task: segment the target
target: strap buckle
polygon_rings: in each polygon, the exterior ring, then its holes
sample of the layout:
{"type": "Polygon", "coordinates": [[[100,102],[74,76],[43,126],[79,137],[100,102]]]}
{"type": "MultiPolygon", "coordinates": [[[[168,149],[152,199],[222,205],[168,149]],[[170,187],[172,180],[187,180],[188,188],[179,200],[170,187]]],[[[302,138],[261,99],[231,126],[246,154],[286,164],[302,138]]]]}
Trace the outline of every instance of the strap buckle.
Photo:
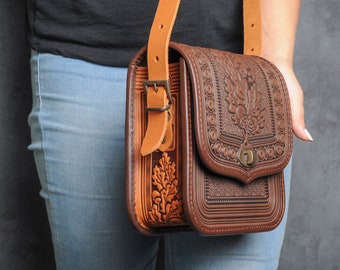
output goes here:
{"type": "Polygon", "coordinates": [[[146,80],[144,81],[143,82],[143,86],[146,93],[147,94],[149,85],[150,86],[153,86],[154,90],[157,94],[158,90],[158,87],[156,86],[162,86],[165,88],[167,96],[169,102],[168,105],[161,107],[152,108],[148,107],[145,109],[148,111],[159,112],[163,112],[169,110],[172,103],[172,98],[170,90],[170,81],[168,80],[146,80]]]}

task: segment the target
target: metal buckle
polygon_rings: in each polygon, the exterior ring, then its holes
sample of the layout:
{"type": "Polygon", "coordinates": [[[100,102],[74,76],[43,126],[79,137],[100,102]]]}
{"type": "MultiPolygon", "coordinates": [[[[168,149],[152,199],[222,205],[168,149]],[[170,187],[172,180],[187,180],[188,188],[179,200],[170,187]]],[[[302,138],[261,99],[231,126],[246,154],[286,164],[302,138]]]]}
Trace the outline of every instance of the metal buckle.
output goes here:
{"type": "Polygon", "coordinates": [[[162,112],[170,109],[170,105],[172,104],[172,98],[170,90],[170,81],[168,80],[145,80],[147,81],[143,81],[143,86],[146,93],[148,92],[148,88],[149,86],[153,86],[155,92],[156,92],[157,94],[158,90],[157,86],[164,86],[167,96],[169,102],[166,106],[158,108],[151,108],[147,107],[146,109],[147,111],[151,111],[162,112]]]}

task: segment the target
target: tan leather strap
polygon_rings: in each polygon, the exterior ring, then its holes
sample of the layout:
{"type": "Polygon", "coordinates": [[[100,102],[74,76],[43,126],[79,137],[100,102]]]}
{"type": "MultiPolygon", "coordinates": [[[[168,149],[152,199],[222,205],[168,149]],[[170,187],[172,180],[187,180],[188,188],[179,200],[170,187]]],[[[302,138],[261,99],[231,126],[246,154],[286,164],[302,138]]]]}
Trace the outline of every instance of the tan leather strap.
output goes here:
{"type": "Polygon", "coordinates": [[[147,91],[148,124],[145,136],[142,143],[141,152],[142,155],[146,155],[158,149],[165,150],[171,143],[172,139],[171,116],[169,109],[169,104],[171,103],[169,79],[168,58],[168,50],[171,32],[175,21],[180,1],[181,0],[160,0],[157,9],[155,17],[150,32],[148,46],[148,81],[144,83],[147,91]]]}
{"type": "Polygon", "coordinates": [[[262,52],[262,34],[261,11],[261,0],[243,0],[243,16],[244,38],[244,54],[249,55],[255,55],[260,56],[262,52]]]}
{"type": "MultiPolygon", "coordinates": [[[[180,0],[159,0],[159,2],[153,23],[150,32],[147,51],[148,73],[148,80],[144,83],[147,96],[148,123],[146,133],[142,143],[141,152],[142,155],[147,155],[158,149],[164,151],[171,145],[173,133],[172,131],[170,107],[171,101],[169,80],[168,59],[168,49],[172,30],[178,11],[180,0]]],[[[244,22],[244,54],[261,55],[261,11],[260,0],[244,0],[243,4],[244,22]]]]}

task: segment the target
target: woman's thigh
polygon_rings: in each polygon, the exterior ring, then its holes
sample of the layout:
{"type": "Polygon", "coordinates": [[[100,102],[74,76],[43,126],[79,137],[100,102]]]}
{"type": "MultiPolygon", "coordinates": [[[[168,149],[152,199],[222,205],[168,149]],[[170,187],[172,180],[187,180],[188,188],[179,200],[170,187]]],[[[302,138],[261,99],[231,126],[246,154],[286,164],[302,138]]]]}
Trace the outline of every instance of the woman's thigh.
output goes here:
{"type": "Polygon", "coordinates": [[[124,138],[126,69],[100,66],[82,61],[49,54],[44,54],[33,52],[31,60],[33,99],[33,105],[29,120],[32,136],[32,142],[28,149],[33,150],[42,187],[41,195],[45,199],[50,223],[58,269],[152,269],[156,259],[158,247],[158,239],[154,237],[146,237],[139,234],[130,224],[125,209],[125,196],[124,183],[125,175],[124,138]]]}
{"type": "MultiPolygon", "coordinates": [[[[277,269],[286,226],[287,216],[287,210],[282,221],[278,227],[272,231],[260,233],[218,237],[205,237],[201,236],[196,233],[184,233],[165,236],[165,243],[166,269],[177,270],[203,270],[207,269],[212,270],[272,270],[277,269]]],[[[290,184],[291,178],[291,161],[285,170],[286,204],[288,210],[290,184]]]]}

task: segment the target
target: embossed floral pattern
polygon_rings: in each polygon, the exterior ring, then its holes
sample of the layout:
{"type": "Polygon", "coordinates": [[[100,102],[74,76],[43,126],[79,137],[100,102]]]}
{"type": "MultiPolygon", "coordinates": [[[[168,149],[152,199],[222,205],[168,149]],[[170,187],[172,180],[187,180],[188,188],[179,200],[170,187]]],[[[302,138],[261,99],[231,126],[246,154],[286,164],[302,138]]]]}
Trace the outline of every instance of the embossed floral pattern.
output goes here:
{"type": "Polygon", "coordinates": [[[262,94],[260,90],[257,86],[254,77],[250,69],[244,66],[240,63],[237,64],[236,70],[240,72],[231,72],[225,76],[225,87],[227,94],[228,110],[232,115],[232,119],[237,126],[242,129],[246,137],[260,133],[260,129],[264,128],[265,117],[266,111],[261,102],[262,94]]]}
{"type": "Polygon", "coordinates": [[[275,140],[267,146],[260,145],[252,146],[258,155],[258,161],[265,161],[277,159],[285,153],[286,145],[286,135],[287,131],[285,121],[286,116],[284,95],[281,90],[282,81],[278,75],[272,71],[272,67],[265,61],[262,61],[260,69],[257,63],[240,61],[238,55],[232,54],[221,55],[216,53],[212,50],[207,53],[203,50],[199,49],[195,52],[195,60],[201,75],[202,91],[204,91],[204,97],[208,138],[210,143],[210,148],[214,156],[226,161],[239,162],[236,154],[239,150],[239,146],[225,143],[225,137],[230,135],[243,138],[242,146],[250,146],[250,141],[265,136],[275,136],[275,140]],[[266,73],[266,82],[259,85],[255,78],[263,76],[266,73]],[[222,117],[228,117],[231,123],[225,120],[226,126],[220,126],[222,117]],[[228,113],[223,113],[224,108],[227,108],[228,113]],[[222,102],[219,98],[223,98],[222,102]]]}
{"type": "Polygon", "coordinates": [[[153,168],[152,183],[153,188],[152,195],[152,208],[149,212],[149,216],[150,220],[154,223],[163,224],[170,224],[183,223],[183,216],[182,197],[180,193],[179,181],[176,177],[176,164],[172,162],[169,156],[165,151],[159,161],[159,165],[157,165],[153,168]]]}

